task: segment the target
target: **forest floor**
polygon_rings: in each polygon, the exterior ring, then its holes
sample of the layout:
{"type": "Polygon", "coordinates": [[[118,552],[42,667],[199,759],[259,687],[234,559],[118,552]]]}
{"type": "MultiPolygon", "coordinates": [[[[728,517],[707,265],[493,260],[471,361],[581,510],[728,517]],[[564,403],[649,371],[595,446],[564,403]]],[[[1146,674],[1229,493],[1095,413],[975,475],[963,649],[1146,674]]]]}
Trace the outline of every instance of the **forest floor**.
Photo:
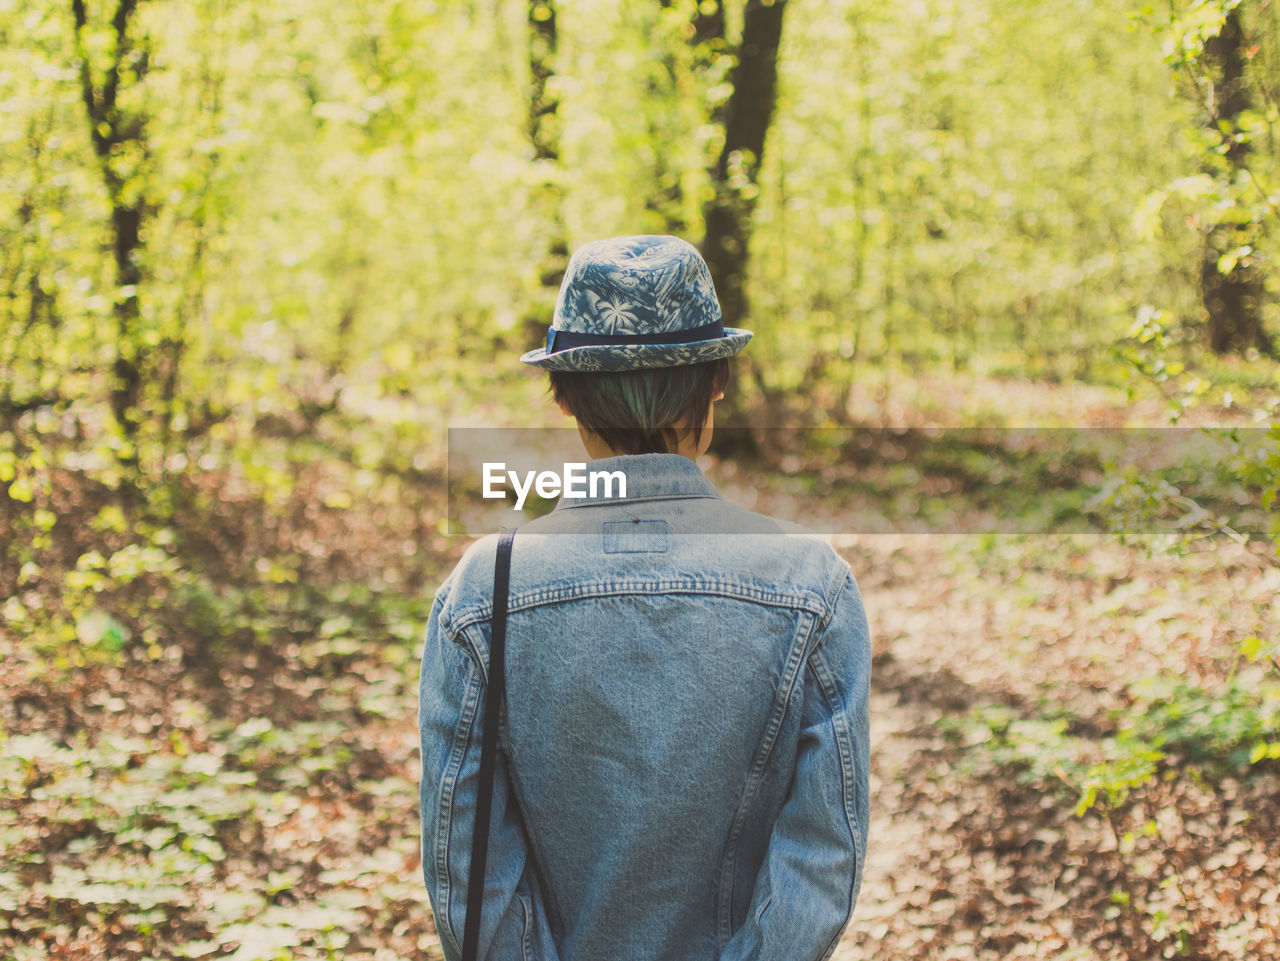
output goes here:
{"type": "MultiPolygon", "coordinates": [[[[1275,763],[1250,757],[1257,744],[1277,739],[1280,694],[1268,648],[1280,635],[1280,566],[1226,538],[1206,538],[1177,553],[1160,549],[1157,537],[1124,544],[1103,534],[849,534],[833,537],[860,582],[873,636],[871,841],[861,897],[835,958],[910,961],[1193,958],[1217,961],[1280,958],[1280,780],[1275,763]]],[[[0,955],[15,960],[230,958],[236,961],[376,961],[441,956],[420,874],[417,793],[416,693],[422,605],[467,544],[432,533],[419,546],[417,580],[386,589],[422,593],[412,605],[366,620],[338,600],[312,630],[273,629],[233,659],[179,637],[117,647],[83,635],[65,652],[33,647],[0,629],[0,955]]],[[[719,464],[711,474],[727,493],[751,489],[756,509],[799,517],[834,531],[847,504],[832,492],[798,493],[784,473],[735,472],[719,464]]],[[[412,533],[393,516],[367,529],[334,531],[372,559],[389,549],[379,530],[412,533]]]]}
{"type": "Polygon", "coordinates": [[[845,551],[860,579],[873,629],[872,819],[868,869],[855,917],[836,959],[1156,958],[1257,959],[1280,956],[1280,837],[1280,780],[1272,773],[1191,775],[1188,761],[1171,761],[1109,811],[1076,812],[1082,765],[1107,753],[1098,747],[1157,700],[1143,690],[1154,678],[1179,676],[1204,682],[1227,666],[1210,662],[1268,618],[1275,636],[1280,574],[1233,545],[1181,559],[1150,555],[1098,539],[1043,537],[975,550],[971,538],[878,538],[845,551]]]}

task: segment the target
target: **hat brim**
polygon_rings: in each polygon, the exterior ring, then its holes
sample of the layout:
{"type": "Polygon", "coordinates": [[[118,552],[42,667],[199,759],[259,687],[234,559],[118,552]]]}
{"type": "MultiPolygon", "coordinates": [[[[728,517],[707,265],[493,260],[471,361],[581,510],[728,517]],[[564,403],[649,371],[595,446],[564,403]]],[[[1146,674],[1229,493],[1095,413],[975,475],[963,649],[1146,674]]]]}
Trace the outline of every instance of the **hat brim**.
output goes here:
{"type": "Polygon", "coordinates": [[[736,328],[724,328],[725,336],[702,341],[680,344],[589,345],[570,348],[548,354],[544,347],[524,353],[520,358],[523,363],[549,370],[603,372],[682,366],[710,361],[731,356],[741,351],[753,335],[752,331],[736,328]]]}

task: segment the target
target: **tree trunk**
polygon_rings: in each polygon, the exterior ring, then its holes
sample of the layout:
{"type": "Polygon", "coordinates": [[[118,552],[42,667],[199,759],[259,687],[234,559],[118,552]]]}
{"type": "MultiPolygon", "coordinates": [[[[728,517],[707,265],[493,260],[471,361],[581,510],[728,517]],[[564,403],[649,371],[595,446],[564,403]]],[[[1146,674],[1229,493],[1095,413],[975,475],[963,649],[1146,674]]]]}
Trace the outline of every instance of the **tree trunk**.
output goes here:
{"type": "MultiPolygon", "coordinates": [[[[724,141],[718,157],[709,174],[714,194],[704,209],[705,232],[702,250],[711,270],[726,327],[739,326],[748,316],[745,282],[753,213],[766,138],[776,102],[778,57],[786,0],[748,0],[744,12],[743,30],[731,76],[732,91],[723,110],[724,141]]],[[[721,453],[760,453],[760,443],[747,432],[748,414],[736,385],[732,381],[717,412],[717,421],[734,430],[716,450],[721,453]],[[726,448],[730,435],[738,442],[726,448]]],[[[757,371],[756,382],[764,387],[757,371]]],[[[717,27],[723,30],[722,16],[717,27]]]]}
{"type": "MultiPolygon", "coordinates": [[[[148,210],[145,193],[134,182],[146,157],[145,116],[121,110],[117,101],[121,86],[141,83],[147,71],[148,51],[135,46],[129,28],[141,0],[119,0],[110,23],[114,44],[100,86],[95,84],[86,39],[89,17],[84,0],[71,0],[81,89],[91,137],[111,207],[112,248],[117,290],[113,299],[113,314],[116,324],[116,352],[111,402],[113,415],[123,434],[131,439],[137,435],[146,351],[140,332],[140,305],[142,229],[148,210]]],[[[123,458],[136,463],[136,452],[123,458]]]]}
{"type": "MultiPolygon", "coordinates": [[[[1234,224],[1219,224],[1210,230],[1206,238],[1201,269],[1201,295],[1208,317],[1209,346],[1215,353],[1240,352],[1254,348],[1274,357],[1274,347],[1262,324],[1260,315],[1264,284],[1256,267],[1245,258],[1239,260],[1225,274],[1218,267],[1220,256],[1240,245],[1240,236],[1234,224]]],[[[1223,121],[1233,129],[1241,115],[1254,107],[1245,76],[1245,39],[1238,8],[1229,12],[1220,32],[1205,42],[1204,55],[1210,70],[1216,75],[1212,130],[1217,134],[1223,121]]],[[[1249,144],[1243,141],[1231,141],[1224,155],[1234,174],[1247,169],[1249,144]]]]}
{"type": "Polygon", "coordinates": [[[117,288],[113,309],[116,322],[117,350],[114,364],[115,384],[112,394],[113,415],[126,436],[133,439],[139,425],[142,378],[142,365],[145,359],[145,350],[138,335],[140,312],[138,289],[142,279],[138,256],[142,246],[140,231],[143,215],[140,203],[123,203],[118,198],[113,201],[112,218],[114,237],[113,245],[117,288]]]}
{"type": "Polygon", "coordinates": [[[553,303],[566,269],[568,257],[567,235],[561,215],[562,192],[552,168],[559,164],[560,150],[557,112],[560,101],[551,88],[557,48],[557,26],[554,0],[529,0],[527,22],[528,53],[530,73],[527,122],[527,134],[533,149],[535,163],[548,173],[541,190],[543,214],[548,223],[549,237],[539,274],[544,303],[525,318],[526,335],[541,340],[551,319],[549,305],[553,303]]]}
{"type": "Polygon", "coordinates": [[[735,326],[748,315],[744,286],[753,211],[766,138],[776,101],[777,60],[786,1],[748,0],[744,13],[743,32],[731,78],[732,91],[724,111],[724,143],[710,175],[714,194],[704,212],[705,226],[703,253],[711,267],[726,326],[735,326]]]}

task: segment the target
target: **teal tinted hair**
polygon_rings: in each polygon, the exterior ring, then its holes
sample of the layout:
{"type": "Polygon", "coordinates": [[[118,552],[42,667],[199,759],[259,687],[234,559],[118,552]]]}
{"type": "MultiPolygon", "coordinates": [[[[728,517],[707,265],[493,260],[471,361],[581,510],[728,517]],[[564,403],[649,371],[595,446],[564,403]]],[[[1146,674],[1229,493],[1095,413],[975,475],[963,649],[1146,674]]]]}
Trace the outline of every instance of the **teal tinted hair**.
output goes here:
{"type": "Polygon", "coordinates": [[[550,388],[556,401],[566,405],[579,424],[597,434],[617,453],[628,454],[675,451],[681,440],[677,425],[685,425],[695,444],[700,441],[703,425],[714,395],[726,387],[729,375],[728,358],[693,365],[612,372],[550,371],[550,388]]]}

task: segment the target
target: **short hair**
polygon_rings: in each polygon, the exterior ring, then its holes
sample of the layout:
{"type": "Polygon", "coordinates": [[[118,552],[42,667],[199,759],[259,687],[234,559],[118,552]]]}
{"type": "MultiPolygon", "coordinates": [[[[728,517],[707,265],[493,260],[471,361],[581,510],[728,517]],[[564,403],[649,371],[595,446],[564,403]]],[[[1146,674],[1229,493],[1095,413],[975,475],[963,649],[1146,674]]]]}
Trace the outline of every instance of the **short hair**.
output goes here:
{"type": "Polygon", "coordinates": [[[703,426],[714,395],[727,387],[730,368],[728,358],[683,366],[608,372],[550,371],[550,389],[556,402],[564,404],[581,425],[599,436],[615,453],[630,454],[675,452],[681,440],[678,425],[685,424],[695,443],[700,443],[703,426]]]}

